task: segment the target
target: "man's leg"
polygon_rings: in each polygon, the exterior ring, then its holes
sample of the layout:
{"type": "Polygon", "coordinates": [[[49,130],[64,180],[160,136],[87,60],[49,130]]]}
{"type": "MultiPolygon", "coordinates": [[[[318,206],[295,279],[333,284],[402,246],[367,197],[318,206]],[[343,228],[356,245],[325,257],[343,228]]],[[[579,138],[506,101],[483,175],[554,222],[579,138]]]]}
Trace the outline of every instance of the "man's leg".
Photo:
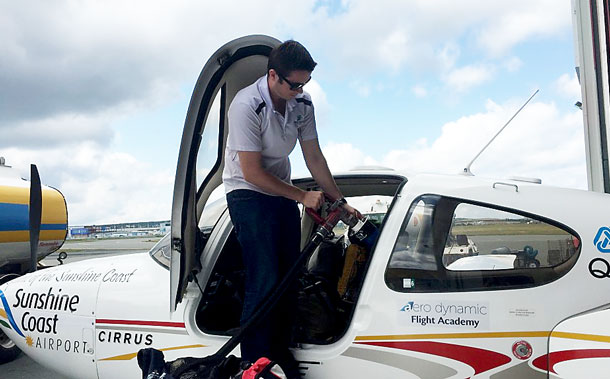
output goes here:
{"type": "MultiPolygon", "coordinates": [[[[279,279],[278,242],[278,231],[280,222],[277,218],[276,211],[279,207],[274,204],[278,199],[249,190],[236,190],[227,195],[230,215],[234,225],[238,240],[242,248],[242,254],[246,270],[245,289],[245,296],[241,320],[242,324],[250,318],[260,303],[276,285],[279,279]]],[[[253,362],[260,357],[264,356],[268,357],[272,356],[274,320],[268,316],[262,320],[246,335],[241,343],[241,351],[243,359],[253,362]]]]}
{"type": "MultiPolygon", "coordinates": [[[[279,302],[274,313],[276,329],[275,327],[273,338],[273,359],[277,361],[282,367],[289,378],[294,378],[298,377],[298,365],[289,350],[289,346],[292,341],[293,330],[296,317],[297,301],[297,293],[298,287],[296,279],[291,284],[279,302]]],[[[278,240],[280,281],[293,266],[300,254],[300,214],[296,202],[288,199],[282,198],[281,210],[279,211],[281,222],[281,233],[278,240]]]]}

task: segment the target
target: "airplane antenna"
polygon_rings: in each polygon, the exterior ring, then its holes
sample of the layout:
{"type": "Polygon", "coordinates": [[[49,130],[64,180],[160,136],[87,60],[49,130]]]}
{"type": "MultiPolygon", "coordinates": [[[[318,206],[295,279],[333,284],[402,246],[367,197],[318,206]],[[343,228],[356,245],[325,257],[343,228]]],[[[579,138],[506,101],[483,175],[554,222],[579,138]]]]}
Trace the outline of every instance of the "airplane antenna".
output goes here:
{"type": "Polygon", "coordinates": [[[520,112],[540,90],[538,88],[529,98],[516,112],[504,125],[494,136],[483,148],[471,161],[463,170],[462,174],[469,176],[474,176],[470,170],[470,168],[473,163],[483,152],[493,141],[520,112]]]}

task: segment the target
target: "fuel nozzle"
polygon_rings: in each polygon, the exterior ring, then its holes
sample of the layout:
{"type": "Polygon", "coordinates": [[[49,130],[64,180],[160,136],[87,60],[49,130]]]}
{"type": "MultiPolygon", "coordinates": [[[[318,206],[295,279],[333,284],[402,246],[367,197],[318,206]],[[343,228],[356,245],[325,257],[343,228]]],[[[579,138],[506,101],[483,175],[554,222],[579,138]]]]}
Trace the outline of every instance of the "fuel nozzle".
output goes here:
{"type": "Polygon", "coordinates": [[[310,208],[306,208],[306,211],[319,226],[315,234],[324,239],[330,238],[334,236],[333,229],[339,221],[345,218],[346,211],[343,207],[345,200],[341,199],[336,200],[325,194],[327,207],[326,212],[327,216],[324,218],[319,215],[316,211],[310,208]]]}
{"type": "Polygon", "coordinates": [[[349,215],[349,219],[344,221],[349,227],[348,236],[351,243],[357,244],[367,248],[367,249],[371,249],[379,234],[378,228],[366,217],[359,218],[353,215],[349,215]]]}
{"type": "Polygon", "coordinates": [[[348,235],[349,241],[370,249],[376,240],[379,233],[378,228],[364,216],[360,215],[354,215],[347,212],[343,206],[346,202],[345,199],[334,199],[325,194],[327,207],[326,212],[327,216],[323,218],[312,209],[308,208],[306,210],[307,212],[319,226],[316,234],[325,239],[334,236],[333,229],[340,220],[349,227],[348,235]]]}
{"type": "Polygon", "coordinates": [[[354,243],[370,249],[378,237],[379,231],[377,227],[365,216],[359,215],[358,216],[345,212],[342,220],[349,228],[348,233],[348,237],[351,243],[354,243]]]}

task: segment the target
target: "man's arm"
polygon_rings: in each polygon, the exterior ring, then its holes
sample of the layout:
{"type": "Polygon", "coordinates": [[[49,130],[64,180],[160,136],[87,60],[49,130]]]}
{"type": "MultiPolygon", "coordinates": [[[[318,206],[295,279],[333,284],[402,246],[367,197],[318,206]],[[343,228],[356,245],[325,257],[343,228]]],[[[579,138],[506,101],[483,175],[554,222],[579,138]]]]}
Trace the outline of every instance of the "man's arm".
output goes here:
{"type": "Polygon", "coordinates": [[[300,143],[307,167],[315,180],[322,190],[332,197],[336,199],[343,197],[335,182],[329,169],[325,158],[320,148],[317,137],[300,143]]]}
{"type": "MultiPolygon", "coordinates": [[[[322,189],[326,193],[335,199],[341,199],[343,196],[336,184],[330,171],[326,160],[322,152],[317,138],[316,138],[300,142],[306,164],[310,172],[317,183],[322,189]]],[[[346,204],[344,206],[349,213],[360,216],[359,211],[346,204]]]]}
{"type": "Polygon", "coordinates": [[[265,171],[262,165],[261,152],[243,151],[238,152],[240,163],[245,180],[255,185],[264,191],[271,194],[278,195],[294,200],[301,203],[306,207],[318,210],[324,199],[323,193],[319,191],[304,191],[281,180],[265,171]]]}

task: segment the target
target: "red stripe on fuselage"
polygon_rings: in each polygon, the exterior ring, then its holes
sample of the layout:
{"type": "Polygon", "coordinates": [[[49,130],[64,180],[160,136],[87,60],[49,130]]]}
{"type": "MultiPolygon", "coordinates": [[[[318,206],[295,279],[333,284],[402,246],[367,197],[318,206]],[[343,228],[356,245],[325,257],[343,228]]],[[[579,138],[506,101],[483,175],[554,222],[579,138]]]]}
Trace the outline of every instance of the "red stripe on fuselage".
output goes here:
{"type": "Polygon", "coordinates": [[[549,354],[538,357],[531,363],[536,367],[542,370],[547,370],[547,358],[548,360],[548,370],[553,373],[557,374],[553,367],[559,363],[571,360],[593,358],[610,358],[610,349],[583,349],[581,350],[572,350],[556,351],[549,354]]]}
{"type": "Polygon", "coordinates": [[[362,344],[420,352],[444,357],[456,360],[464,363],[470,366],[475,370],[474,375],[481,373],[511,362],[511,358],[503,354],[492,351],[466,346],[436,342],[401,341],[397,342],[356,342],[362,344]]]}
{"type": "Polygon", "coordinates": [[[102,324],[125,325],[131,325],[164,327],[185,328],[185,324],[178,322],[153,321],[131,320],[124,320],[102,319],[96,319],[96,324],[102,324]]]}

